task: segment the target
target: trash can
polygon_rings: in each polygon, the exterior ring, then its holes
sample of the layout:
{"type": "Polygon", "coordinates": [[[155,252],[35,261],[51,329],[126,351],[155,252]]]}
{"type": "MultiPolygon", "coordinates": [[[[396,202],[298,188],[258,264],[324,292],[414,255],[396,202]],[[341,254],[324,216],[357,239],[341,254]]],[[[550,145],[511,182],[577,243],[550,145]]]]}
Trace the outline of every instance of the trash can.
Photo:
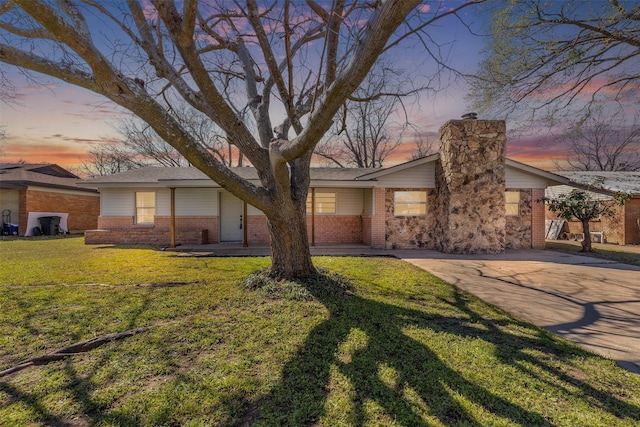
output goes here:
{"type": "Polygon", "coordinates": [[[39,218],[40,227],[43,235],[50,235],[50,236],[59,234],[59,228],[61,217],[59,216],[44,216],[39,218]]]}

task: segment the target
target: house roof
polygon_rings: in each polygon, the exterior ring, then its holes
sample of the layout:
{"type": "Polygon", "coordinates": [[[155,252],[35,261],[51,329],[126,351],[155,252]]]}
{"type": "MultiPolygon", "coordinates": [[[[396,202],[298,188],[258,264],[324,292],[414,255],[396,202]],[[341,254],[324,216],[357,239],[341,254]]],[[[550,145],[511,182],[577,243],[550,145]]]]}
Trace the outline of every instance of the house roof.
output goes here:
{"type": "Polygon", "coordinates": [[[71,172],[55,164],[43,163],[34,164],[24,163],[0,163],[0,188],[11,189],[23,189],[32,186],[36,186],[53,188],[94,192],[94,190],[86,188],[82,188],[77,185],[79,177],[71,172]]]}
{"type": "MultiPolygon", "coordinates": [[[[176,186],[200,186],[204,187],[219,186],[196,167],[144,167],[116,174],[103,176],[83,181],[80,185],[92,187],[138,186],[142,184],[161,187],[176,186]]],[[[312,186],[344,186],[371,187],[376,185],[377,178],[438,160],[440,154],[435,154],[383,169],[375,168],[311,168],[311,174],[312,186]]],[[[513,168],[545,179],[549,185],[569,184],[569,179],[507,158],[506,165],[513,168]]],[[[257,181],[258,177],[255,167],[230,167],[231,171],[244,179],[257,181]]]]}
{"type": "MultiPolygon", "coordinates": [[[[83,181],[80,185],[92,187],[122,185],[133,185],[161,183],[166,187],[170,184],[179,185],[197,185],[210,186],[215,183],[196,167],[143,167],[116,174],[103,176],[83,181]]],[[[311,168],[311,179],[317,183],[325,183],[352,182],[359,176],[371,171],[373,169],[361,168],[311,168]]],[[[257,181],[258,177],[256,169],[252,167],[230,167],[231,171],[244,179],[257,181]]]]}
{"type": "MultiPolygon", "coordinates": [[[[389,174],[394,173],[417,166],[436,161],[440,158],[440,154],[434,154],[429,156],[424,157],[384,169],[376,169],[369,173],[355,178],[358,180],[375,179],[389,174]]],[[[505,161],[505,165],[526,173],[544,178],[548,183],[548,185],[554,185],[567,184],[569,179],[554,173],[548,172],[520,162],[507,158],[505,161]]]]}
{"type": "Polygon", "coordinates": [[[618,172],[596,171],[565,171],[557,173],[569,179],[571,183],[583,188],[604,190],[608,192],[624,192],[636,196],[640,196],[640,172],[618,172]]]}

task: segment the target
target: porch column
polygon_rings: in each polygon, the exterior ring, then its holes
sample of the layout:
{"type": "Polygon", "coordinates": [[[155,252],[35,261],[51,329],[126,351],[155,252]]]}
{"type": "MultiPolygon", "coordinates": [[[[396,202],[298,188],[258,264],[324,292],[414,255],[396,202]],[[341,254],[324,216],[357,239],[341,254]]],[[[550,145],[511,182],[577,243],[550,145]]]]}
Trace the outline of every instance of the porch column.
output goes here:
{"type": "Polygon", "coordinates": [[[374,187],[373,190],[373,213],[371,219],[371,248],[377,248],[384,249],[386,245],[385,239],[386,227],[385,212],[386,208],[385,203],[385,188],[374,187]]]}
{"type": "Polygon", "coordinates": [[[242,219],[243,235],[243,247],[248,247],[248,233],[247,226],[248,222],[247,217],[247,212],[248,210],[246,201],[243,201],[243,215],[242,219]]]}
{"type": "Polygon", "coordinates": [[[170,191],[170,247],[175,249],[176,245],[176,235],[175,212],[175,188],[171,186],[170,191]]]}

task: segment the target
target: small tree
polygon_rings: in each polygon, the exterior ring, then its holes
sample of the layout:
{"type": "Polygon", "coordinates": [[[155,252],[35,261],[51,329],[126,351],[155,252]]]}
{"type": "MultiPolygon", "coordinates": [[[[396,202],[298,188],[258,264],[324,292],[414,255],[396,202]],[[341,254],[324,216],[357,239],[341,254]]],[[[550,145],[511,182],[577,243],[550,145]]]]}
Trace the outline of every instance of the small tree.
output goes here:
{"type": "Polygon", "coordinates": [[[549,209],[563,219],[568,220],[575,218],[581,221],[583,230],[584,238],[582,242],[582,252],[592,252],[589,221],[604,216],[614,217],[616,213],[616,206],[622,206],[630,196],[624,193],[616,193],[612,199],[608,200],[595,199],[591,193],[583,190],[574,190],[567,194],[561,194],[556,198],[551,198],[545,197],[540,200],[546,203],[549,209]]]}

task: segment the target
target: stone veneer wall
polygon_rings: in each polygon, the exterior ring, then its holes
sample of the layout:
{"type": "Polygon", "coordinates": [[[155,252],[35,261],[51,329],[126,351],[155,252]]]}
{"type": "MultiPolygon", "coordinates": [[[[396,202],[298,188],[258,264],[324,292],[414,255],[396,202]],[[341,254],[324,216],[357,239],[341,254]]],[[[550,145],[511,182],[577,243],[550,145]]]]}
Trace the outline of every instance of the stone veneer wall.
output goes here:
{"type": "Polygon", "coordinates": [[[506,125],[504,121],[488,120],[450,120],[440,130],[441,138],[440,160],[436,165],[436,195],[435,212],[437,220],[434,228],[435,248],[443,252],[460,254],[473,253],[502,253],[505,248],[505,167],[506,145],[506,125]]]}
{"type": "Polygon", "coordinates": [[[512,215],[506,216],[506,234],[505,247],[511,249],[532,248],[532,189],[519,189],[507,188],[506,191],[518,191],[520,195],[519,206],[520,211],[518,215],[512,215]]]}
{"type": "Polygon", "coordinates": [[[432,207],[435,203],[435,189],[421,189],[387,188],[385,195],[385,203],[386,209],[385,213],[386,231],[385,240],[387,249],[434,249],[436,240],[434,234],[436,218],[431,211],[432,207]],[[427,191],[427,213],[423,216],[395,216],[394,207],[394,195],[395,191],[427,191]]]}

